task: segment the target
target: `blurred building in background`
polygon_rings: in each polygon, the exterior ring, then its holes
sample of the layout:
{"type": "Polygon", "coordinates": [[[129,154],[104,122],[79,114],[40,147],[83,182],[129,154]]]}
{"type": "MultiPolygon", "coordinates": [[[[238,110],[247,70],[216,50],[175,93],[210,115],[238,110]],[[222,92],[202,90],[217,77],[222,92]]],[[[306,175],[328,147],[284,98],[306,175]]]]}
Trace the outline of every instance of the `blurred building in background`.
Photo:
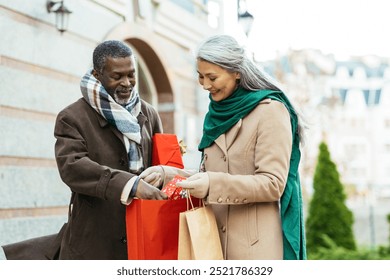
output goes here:
{"type": "Polygon", "coordinates": [[[203,119],[208,105],[208,96],[198,84],[193,51],[203,38],[223,31],[224,11],[227,6],[237,7],[236,0],[67,0],[62,2],[68,12],[69,23],[67,27],[56,26],[56,12],[62,1],[33,0],[29,1],[17,0],[12,1],[0,0],[0,33],[2,37],[0,45],[0,129],[2,137],[0,148],[0,245],[57,232],[66,218],[70,192],[60,179],[54,157],[54,139],[53,132],[56,115],[63,108],[81,97],[79,86],[80,77],[92,66],[92,53],[97,44],[106,39],[115,39],[124,41],[132,47],[137,59],[138,88],[142,97],[157,108],[162,118],[165,133],[176,133],[179,139],[183,139],[188,148],[184,160],[187,167],[197,167],[199,160],[197,145],[201,136],[203,119]]]}
{"type": "Polygon", "coordinates": [[[261,63],[265,70],[278,79],[288,94],[301,110],[307,125],[305,144],[302,151],[301,178],[307,201],[312,193],[313,177],[316,165],[319,143],[324,140],[329,148],[332,159],[336,164],[348,198],[347,203],[354,213],[355,219],[355,233],[358,244],[372,245],[387,244],[389,233],[386,215],[390,213],[390,109],[390,58],[381,57],[370,55],[359,57],[352,57],[341,60],[336,59],[333,55],[327,55],[318,50],[308,49],[304,50],[292,50],[274,60],[261,63]]]}
{"type": "MultiPolygon", "coordinates": [[[[81,77],[92,64],[92,53],[97,44],[106,39],[123,40],[132,47],[137,57],[138,89],[142,97],[158,109],[166,133],[175,133],[188,147],[184,160],[186,168],[197,168],[199,163],[197,148],[202,131],[203,118],[208,106],[208,95],[198,84],[193,52],[201,40],[214,33],[227,33],[234,36],[244,45],[251,42],[248,38],[253,18],[246,9],[245,0],[64,0],[64,4],[69,12],[69,24],[65,30],[56,25],[56,14],[47,10],[48,0],[0,0],[0,31],[2,38],[0,45],[0,129],[2,137],[0,148],[0,245],[55,232],[59,229],[66,218],[70,193],[59,177],[54,157],[54,124],[57,113],[64,107],[80,98],[79,82],[81,77]]],[[[390,80],[389,59],[374,56],[356,57],[341,61],[315,50],[292,50],[271,61],[259,61],[260,65],[281,83],[287,94],[302,111],[309,128],[302,154],[301,177],[307,201],[312,193],[312,181],[320,140],[326,140],[348,194],[350,207],[355,209],[355,232],[359,232],[358,243],[380,243],[388,238],[388,227],[383,218],[389,210],[390,184],[390,106],[390,80]]],[[[56,10],[60,3],[54,3],[52,10],[56,10]]],[[[253,50],[257,46],[247,46],[253,50]]]]}
{"type": "MultiPolygon", "coordinates": [[[[275,60],[264,63],[265,70],[277,78],[285,88],[288,94],[303,112],[308,127],[305,148],[305,163],[309,166],[302,166],[304,174],[308,174],[308,178],[312,177],[318,150],[318,145],[321,140],[327,141],[333,159],[337,164],[343,183],[350,186],[355,194],[363,194],[370,189],[375,189],[378,195],[387,193],[382,189],[390,189],[390,111],[387,109],[390,103],[390,58],[383,58],[374,56],[352,57],[346,60],[338,61],[331,55],[326,55],[316,50],[292,50],[287,54],[275,60]]],[[[310,181],[307,185],[310,192],[310,181]]]]}

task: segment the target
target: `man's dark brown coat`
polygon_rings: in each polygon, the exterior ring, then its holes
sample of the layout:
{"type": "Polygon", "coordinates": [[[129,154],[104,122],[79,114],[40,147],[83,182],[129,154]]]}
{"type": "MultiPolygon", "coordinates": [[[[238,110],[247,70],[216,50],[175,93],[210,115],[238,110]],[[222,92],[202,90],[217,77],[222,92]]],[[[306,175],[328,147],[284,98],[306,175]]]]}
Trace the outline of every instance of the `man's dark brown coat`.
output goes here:
{"type": "MultiPolygon", "coordinates": [[[[123,188],[130,178],[136,175],[129,173],[128,158],[121,133],[111,125],[83,99],[80,99],[59,113],[57,117],[54,134],[57,140],[55,146],[55,154],[59,172],[62,179],[74,194],[71,216],[61,244],[60,259],[127,259],[127,242],[135,242],[126,238],[125,213],[125,206],[121,203],[120,199],[123,188]]],[[[162,132],[161,121],[155,109],[142,100],[141,112],[138,118],[142,133],[142,151],[145,168],[151,165],[152,139],[153,134],[162,132]]]]}

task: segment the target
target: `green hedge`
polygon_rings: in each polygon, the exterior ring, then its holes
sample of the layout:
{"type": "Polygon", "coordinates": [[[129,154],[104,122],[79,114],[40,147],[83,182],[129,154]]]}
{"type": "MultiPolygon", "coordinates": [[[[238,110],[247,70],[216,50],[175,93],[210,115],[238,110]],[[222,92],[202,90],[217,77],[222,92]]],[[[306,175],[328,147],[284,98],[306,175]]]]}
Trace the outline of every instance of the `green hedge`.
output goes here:
{"type": "Polygon", "coordinates": [[[311,260],[390,260],[390,247],[384,247],[382,246],[374,250],[367,248],[358,248],[354,250],[344,248],[336,245],[334,241],[330,239],[326,234],[322,236],[323,241],[326,246],[318,247],[315,252],[308,251],[308,259],[311,260]]]}

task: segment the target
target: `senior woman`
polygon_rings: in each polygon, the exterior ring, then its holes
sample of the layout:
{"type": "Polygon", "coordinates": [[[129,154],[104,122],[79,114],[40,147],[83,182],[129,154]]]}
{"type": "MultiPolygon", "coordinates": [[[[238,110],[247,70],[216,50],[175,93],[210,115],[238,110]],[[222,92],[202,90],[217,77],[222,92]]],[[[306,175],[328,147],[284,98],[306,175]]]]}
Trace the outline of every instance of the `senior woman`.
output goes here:
{"type": "Polygon", "coordinates": [[[190,190],[191,195],[202,199],[211,206],[216,218],[225,259],[306,259],[306,252],[301,190],[298,169],[300,157],[301,126],[296,111],[284,93],[250,60],[234,38],[226,35],[216,35],[205,40],[198,49],[196,62],[199,82],[209,94],[210,101],[209,110],[205,117],[202,138],[198,148],[202,153],[200,172],[195,174],[164,166],[150,167],[141,176],[158,186],[178,173],[189,178],[177,185],[190,190]]]}

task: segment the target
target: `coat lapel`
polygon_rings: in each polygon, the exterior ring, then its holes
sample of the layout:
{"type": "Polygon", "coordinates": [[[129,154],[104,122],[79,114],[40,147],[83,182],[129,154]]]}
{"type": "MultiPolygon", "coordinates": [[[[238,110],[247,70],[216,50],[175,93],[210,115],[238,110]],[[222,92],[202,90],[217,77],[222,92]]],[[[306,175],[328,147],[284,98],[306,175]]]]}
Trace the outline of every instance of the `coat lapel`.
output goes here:
{"type": "Polygon", "coordinates": [[[240,119],[228,132],[221,135],[215,140],[215,142],[219,148],[223,151],[224,155],[227,156],[227,152],[230,147],[234,142],[242,125],[242,119],[240,119]]]}
{"type": "Polygon", "coordinates": [[[217,145],[223,152],[225,156],[227,156],[227,152],[226,139],[226,135],[224,134],[222,134],[214,141],[217,145]]]}
{"type": "Polygon", "coordinates": [[[226,149],[228,150],[234,142],[242,125],[242,119],[240,119],[226,134],[226,149]]]}
{"type": "MultiPolygon", "coordinates": [[[[126,148],[126,145],[124,139],[124,135],[116,128],[108,123],[108,121],[99,114],[96,114],[98,119],[99,124],[102,128],[108,126],[109,128],[115,136],[119,138],[119,139],[126,148]]],[[[148,120],[148,118],[144,115],[145,114],[141,111],[137,118],[140,126],[141,132],[141,144],[142,148],[144,148],[142,144],[143,143],[142,138],[143,138],[142,129],[144,125],[148,120]]],[[[149,156],[144,150],[143,161],[144,166],[148,166],[148,161],[146,160],[150,157],[149,156]]],[[[126,158],[127,156],[127,150],[126,152],[126,158]]]]}
{"type": "Polygon", "coordinates": [[[108,123],[108,121],[99,114],[96,114],[98,119],[99,124],[102,128],[108,126],[115,136],[118,137],[123,144],[124,145],[125,145],[123,137],[123,134],[117,129],[113,126],[108,123]]]}

